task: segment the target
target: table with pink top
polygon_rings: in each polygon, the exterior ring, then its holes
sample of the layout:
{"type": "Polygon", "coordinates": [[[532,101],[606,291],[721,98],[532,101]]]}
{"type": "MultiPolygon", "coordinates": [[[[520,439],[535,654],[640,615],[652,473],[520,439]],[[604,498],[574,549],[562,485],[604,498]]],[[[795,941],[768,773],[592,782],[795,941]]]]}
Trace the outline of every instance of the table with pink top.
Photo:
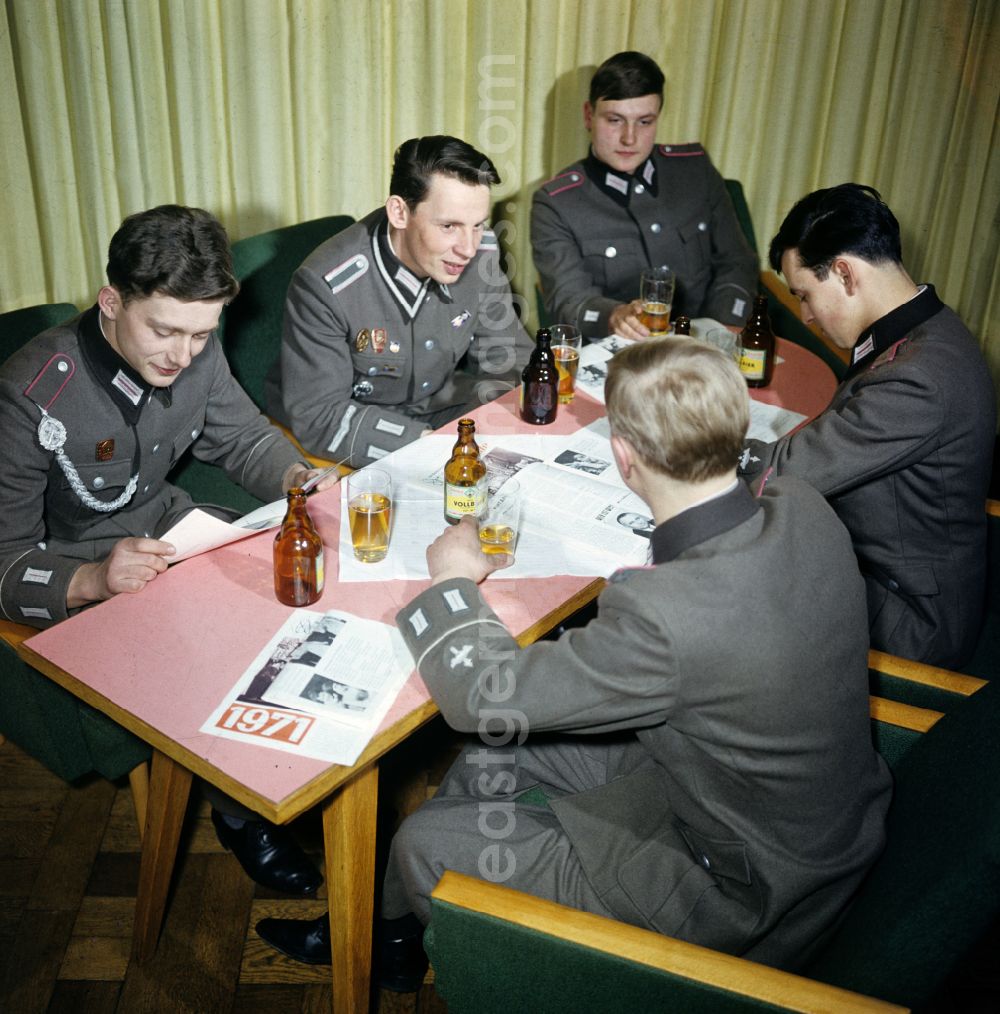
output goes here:
{"type": "MultiPolygon", "coordinates": [[[[357,763],[347,767],[202,733],[199,728],[291,612],[274,597],[271,550],[274,532],[264,532],[173,566],[136,595],[118,595],[22,642],[17,648],[24,660],[152,745],[153,753],[134,930],[134,952],[140,961],[152,955],[158,939],[191,782],[195,774],[276,823],[287,823],[317,803],[322,805],[333,962],[334,1010],[359,1012],[368,1006],[375,867],[375,833],[379,758],[438,713],[419,674],[413,673],[357,763]]],[[[504,579],[502,570],[483,583],[484,597],[522,644],[532,643],[600,593],[604,580],[567,576],[543,579],[504,579]]],[[[427,580],[339,584],[340,488],[311,496],[309,511],[328,549],[326,588],[313,610],[336,609],[393,624],[396,612],[427,586],[427,580]]],[[[827,405],[836,383],[831,371],[810,352],[779,339],[779,362],[771,388],[752,392],[754,397],[813,417],[827,405]]],[[[518,419],[516,391],[475,411],[478,433],[496,439],[510,433],[539,431],[518,419]]],[[[579,395],[544,432],[566,435],[604,415],[603,405],[579,395]]],[[[393,539],[406,539],[406,532],[394,531],[393,539]]]]}

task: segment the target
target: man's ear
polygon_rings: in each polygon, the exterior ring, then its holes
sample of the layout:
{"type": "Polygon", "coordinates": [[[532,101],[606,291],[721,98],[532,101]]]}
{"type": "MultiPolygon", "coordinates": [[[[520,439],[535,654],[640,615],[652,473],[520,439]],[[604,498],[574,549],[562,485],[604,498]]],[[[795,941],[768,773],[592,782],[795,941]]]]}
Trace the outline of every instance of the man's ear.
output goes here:
{"type": "Polygon", "coordinates": [[[838,282],[844,287],[847,296],[857,295],[859,279],[855,263],[848,257],[837,257],[831,262],[830,271],[838,282]]]}
{"type": "Polygon", "coordinates": [[[406,228],[408,223],[410,210],[403,198],[397,195],[390,195],[386,202],[385,206],[389,223],[393,228],[402,230],[406,228]]]}
{"type": "Polygon", "coordinates": [[[109,319],[114,321],[123,304],[120,294],[117,289],[110,285],[105,285],[100,290],[97,297],[97,301],[100,311],[109,319]]]}
{"type": "Polygon", "coordinates": [[[628,480],[634,465],[635,457],[635,451],[627,440],[617,435],[611,434],[611,446],[616,465],[623,479],[628,480]]]}
{"type": "Polygon", "coordinates": [[[583,115],[585,130],[591,131],[594,109],[589,100],[586,100],[583,105],[583,115]]]}

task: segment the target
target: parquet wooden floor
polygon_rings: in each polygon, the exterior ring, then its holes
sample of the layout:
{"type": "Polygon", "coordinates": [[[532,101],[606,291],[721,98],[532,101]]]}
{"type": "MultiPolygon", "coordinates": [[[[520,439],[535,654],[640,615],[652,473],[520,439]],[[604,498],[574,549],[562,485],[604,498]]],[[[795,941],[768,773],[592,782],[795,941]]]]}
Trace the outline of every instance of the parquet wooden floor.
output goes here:
{"type": "MultiPolygon", "coordinates": [[[[205,801],[194,801],[188,816],[160,944],[153,959],[140,967],[130,958],[130,938],[138,876],[140,844],[129,789],[98,778],[71,787],[8,741],[0,746],[0,1011],[15,1014],[313,1014],[332,1010],[328,968],[296,964],[264,946],[252,928],[264,916],[310,917],[325,910],[325,894],[310,900],[291,899],[253,884],[215,838],[205,801]]],[[[443,1014],[447,1010],[428,982],[418,994],[403,995],[382,991],[377,1000],[378,1014],[443,1014]]],[[[297,837],[312,855],[323,855],[319,814],[308,814],[294,826],[297,837]]]]}

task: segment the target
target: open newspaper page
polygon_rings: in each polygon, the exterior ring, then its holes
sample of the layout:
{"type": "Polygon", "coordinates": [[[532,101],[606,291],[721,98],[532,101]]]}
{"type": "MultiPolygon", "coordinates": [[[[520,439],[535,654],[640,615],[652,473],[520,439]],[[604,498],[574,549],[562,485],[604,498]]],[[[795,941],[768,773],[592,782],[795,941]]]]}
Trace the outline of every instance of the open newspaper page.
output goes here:
{"type": "Polygon", "coordinates": [[[247,741],[340,764],[353,764],[379,726],[413,668],[413,660],[395,627],[332,610],[324,614],[296,609],[272,637],[202,727],[200,731],[223,737],[247,741]]]}
{"type": "MultiPolygon", "coordinates": [[[[603,404],[605,400],[604,387],[607,376],[608,363],[616,351],[633,342],[617,336],[611,336],[584,346],[581,352],[575,389],[586,394],[603,404]]],[[[791,431],[807,419],[805,415],[757,400],[750,397],[750,421],[746,437],[771,443],[791,431]]],[[[712,327],[723,326],[708,318],[696,318],[692,323],[692,337],[697,337],[712,327]]]]}
{"type": "MultiPolygon", "coordinates": [[[[607,576],[621,567],[646,563],[653,520],[644,504],[624,486],[614,464],[606,420],[601,420],[571,435],[477,435],[492,497],[509,478],[516,476],[522,490],[521,526],[513,566],[497,573],[501,577],[540,577],[560,575],[607,576]]],[[[443,468],[455,440],[449,437],[429,437],[414,442],[378,462],[378,467],[389,470],[393,480],[393,516],[389,552],[384,560],[370,565],[354,560],[345,502],[342,507],[339,562],[341,582],[427,578],[426,548],[445,528],[443,513],[443,468]]]]}

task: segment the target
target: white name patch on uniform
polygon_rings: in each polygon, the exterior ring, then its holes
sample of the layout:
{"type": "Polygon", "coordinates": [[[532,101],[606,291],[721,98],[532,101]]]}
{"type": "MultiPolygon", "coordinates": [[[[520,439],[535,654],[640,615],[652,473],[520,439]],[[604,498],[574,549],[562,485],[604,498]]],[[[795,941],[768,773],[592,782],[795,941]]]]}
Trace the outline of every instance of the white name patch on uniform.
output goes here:
{"type": "Polygon", "coordinates": [[[50,611],[46,608],[42,607],[21,607],[20,611],[24,617],[29,618],[48,619],[52,618],[50,611]]]}
{"type": "Polygon", "coordinates": [[[395,423],[387,419],[379,418],[374,427],[375,431],[385,432],[395,436],[399,436],[403,434],[405,430],[405,425],[395,423]]]}
{"type": "Polygon", "coordinates": [[[422,610],[418,608],[408,617],[408,621],[413,629],[414,633],[417,637],[421,636],[428,628],[429,624],[422,610]]]}
{"type": "Polygon", "coordinates": [[[119,390],[131,401],[133,405],[138,405],[144,393],[143,389],[139,387],[119,369],[112,381],[112,385],[119,390]]]}
{"type": "Polygon", "coordinates": [[[735,298],[732,309],[732,314],[738,317],[742,317],[744,313],[747,301],[742,298],[735,298]]]}
{"type": "Polygon", "coordinates": [[[31,583],[44,585],[48,585],[52,577],[52,570],[42,570],[37,568],[27,567],[22,576],[22,583],[31,583]]]}
{"type": "Polygon", "coordinates": [[[468,606],[461,593],[458,589],[451,589],[443,593],[442,598],[452,613],[467,610],[468,606]]]}
{"type": "Polygon", "coordinates": [[[390,452],[389,450],[371,445],[369,445],[366,450],[366,455],[374,460],[377,460],[386,457],[390,452]]]}

